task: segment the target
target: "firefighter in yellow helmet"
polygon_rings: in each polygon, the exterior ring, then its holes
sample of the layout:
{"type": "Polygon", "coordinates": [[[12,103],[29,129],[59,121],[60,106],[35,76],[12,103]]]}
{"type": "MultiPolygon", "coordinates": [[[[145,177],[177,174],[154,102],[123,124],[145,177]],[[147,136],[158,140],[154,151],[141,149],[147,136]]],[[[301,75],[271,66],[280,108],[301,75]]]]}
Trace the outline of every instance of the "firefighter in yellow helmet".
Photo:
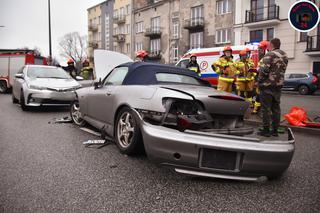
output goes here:
{"type": "Polygon", "coordinates": [[[190,60],[186,67],[187,68],[190,70],[194,71],[195,72],[200,76],[201,76],[201,73],[199,65],[197,62],[197,56],[194,54],[193,53],[190,57],[190,60]]]}
{"type": "MultiPolygon", "coordinates": [[[[269,46],[269,42],[264,40],[259,43],[258,48],[259,60],[258,67],[261,67],[263,64],[262,60],[269,46]]],[[[260,96],[260,92],[256,84],[256,97],[254,105],[254,108],[252,112],[254,114],[258,113],[258,109],[259,110],[261,106],[260,99],[259,94],[260,96]]]]}
{"type": "Polygon", "coordinates": [[[246,50],[243,50],[239,52],[240,59],[234,63],[234,67],[237,69],[237,73],[236,84],[238,95],[244,98],[252,105],[252,99],[254,86],[254,82],[256,74],[254,69],[254,65],[253,61],[249,61],[247,58],[248,55],[246,50]]]}
{"type": "Polygon", "coordinates": [[[230,46],[226,46],[225,48],[224,46],[223,54],[217,61],[212,64],[212,68],[218,75],[219,73],[218,86],[218,90],[226,91],[227,92],[231,93],[232,91],[232,87],[236,73],[236,71],[233,65],[234,61],[233,63],[232,49],[230,46]]]}
{"type": "Polygon", "coordinates": [[[80,72],[80,76],[83,77],[84,80],[94,80],[93,68],[88,65],[90,65],[88,60],[86,59],[85,59],[82,64],[83,66],[80,72]]]}

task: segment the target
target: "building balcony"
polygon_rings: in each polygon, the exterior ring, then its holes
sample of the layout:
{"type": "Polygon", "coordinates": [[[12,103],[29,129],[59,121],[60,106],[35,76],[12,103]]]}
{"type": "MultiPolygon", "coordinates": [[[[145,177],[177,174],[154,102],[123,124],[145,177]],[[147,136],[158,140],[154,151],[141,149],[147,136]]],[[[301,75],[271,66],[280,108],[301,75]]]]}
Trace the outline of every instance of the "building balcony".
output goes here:
{"type": "Polygon", "coordinates": [[[185,20],[184,25],[183,24],[184,29],[188,29],[190,31],[199,31],[204,29],[204,18],[202,17],[195,17],[197,18],[193,18],[185,20]]]}
{"type": "Polygon", "coordinates": [[[115,39],[117,43],[121,43],[125,42],[126,38],[126,35],[121,33],[117,34],[114,34],[113,36],[115,39]]]}
{"type": "Polygon", "coordinates": [[[154,60],[160,60],[162,56],[161,53],[161,51],[159,50],[157,51],[149,51],[149,56],[148,54],[149,58],[149,59],[154,60]]]}
{"type": "Polygon", "coordinates": [[[252,10],[246,10],[245,21],[245,26],[248,27],[264,27],[272,25],[276,25],[280,23],[279,15],[279,11],[280,7],[277,5],[272,5],[270,6],[259,8],[252,10]]]}
{"type": "Polygon", "coordinates": [[[89,24],[88,27],[89,31],[93,31],[91,32],[96,31],[98,30],[98,25],[96,24],[89,24]]]}
{"type": "Polygon", "coordinates": [[[116,15],[118,16],[114,16],[113,19],[116,24],[121,25],[119,24],[124,24],[126,21],[126,16],[124,15],[116,15]]]}
{"type": "Polygon", "coordinates": [[[320,35],[315,35],[317,36],[308,36],[307,39],[307,45],[306,49],[304,53],[307,55],[312,56],[320,56],[320,35]]]}
{"type": "Polygon", "coordinates": [[[161,36],[161,27],[152,27],[150,28],[146,28],[144,35],[147,37],[154,38],[160,38],[161,36]]]}
{"type": "Polygon", "coordinates": [[[94,49],[98,48],[99,46],[97,41],[89,41],[88,44],[88,46],[94,49]]]}

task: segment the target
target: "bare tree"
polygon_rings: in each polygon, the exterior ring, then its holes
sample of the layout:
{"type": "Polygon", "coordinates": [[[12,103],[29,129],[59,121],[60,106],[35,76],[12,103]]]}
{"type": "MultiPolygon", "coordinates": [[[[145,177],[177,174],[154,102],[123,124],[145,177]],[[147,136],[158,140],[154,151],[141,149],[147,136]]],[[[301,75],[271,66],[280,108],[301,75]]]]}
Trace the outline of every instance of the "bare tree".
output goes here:
{"type": "Polygon", "coordinates": [[[76,63],[78,63],[84,60],[87,56],[86,57],[87,41],[86,36],[82,36],[77,32],[73,32],[65,35],[59,40],[59,47],[60,55],[65,58],[69,58],[73,59],[76,63]]]}

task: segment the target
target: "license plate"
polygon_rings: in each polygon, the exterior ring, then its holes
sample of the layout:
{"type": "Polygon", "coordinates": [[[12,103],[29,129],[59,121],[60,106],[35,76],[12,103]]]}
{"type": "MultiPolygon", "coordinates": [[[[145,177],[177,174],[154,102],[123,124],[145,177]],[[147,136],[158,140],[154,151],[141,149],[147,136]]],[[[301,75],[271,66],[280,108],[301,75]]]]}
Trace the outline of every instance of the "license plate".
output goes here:
{"type": "Polygon", "coordinates": [[[200,166],[202,167],[215,169],[226,170],[234,170],[236,169],[238,152],[210,149],[202,149],[201,157],[200,162],[200,166]]]}

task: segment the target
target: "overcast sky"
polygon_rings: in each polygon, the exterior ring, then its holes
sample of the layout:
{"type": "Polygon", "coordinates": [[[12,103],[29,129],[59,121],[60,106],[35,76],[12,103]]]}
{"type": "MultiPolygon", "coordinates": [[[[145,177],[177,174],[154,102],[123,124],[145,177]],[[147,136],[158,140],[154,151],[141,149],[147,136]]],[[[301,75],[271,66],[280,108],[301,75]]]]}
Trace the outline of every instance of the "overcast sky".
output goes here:
{"type": "MultiPolygon", "coordinates": [[[[39,47],[43,55],[49,55],[48,32],[48,0],[0,0],[0,26],[3,25],[6,27],[0,27],[0,49],[8,48],[12,49],[24,47],[26,46],[30,48],[39,47]]],[[[82,35],[87,35],[87,8],[96,5],[104,0],[51,0],[51,14],[52,36],[52,46],[53,56],[57,57],[61,63],[65,62],[61,58],[58,49],[58,40],[66,33],[77,31],[82,35]]]]}

